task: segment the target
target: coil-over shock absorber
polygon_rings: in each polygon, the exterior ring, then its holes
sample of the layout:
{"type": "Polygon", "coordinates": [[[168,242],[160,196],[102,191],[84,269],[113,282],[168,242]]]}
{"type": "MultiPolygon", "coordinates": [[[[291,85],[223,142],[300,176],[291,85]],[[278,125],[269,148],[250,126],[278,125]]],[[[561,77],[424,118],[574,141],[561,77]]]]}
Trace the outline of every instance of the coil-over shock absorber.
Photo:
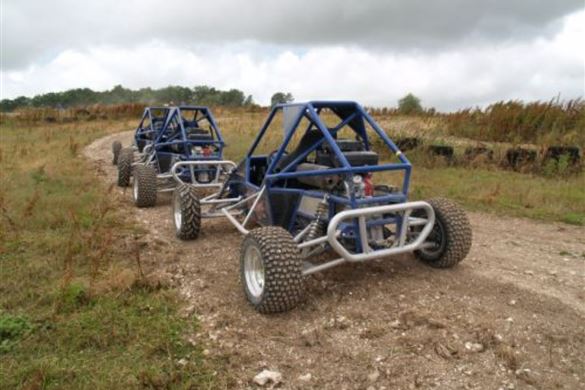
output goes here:
{"type": "Polygon", "coordinates": [[[308,230],[306,237],[306,241],[308,241],[319,237],[323,235],[325,230],[325,223],[324,219],[328,214],[328,207],[329,207],[327,194],[319,203],[316,209],[315,214],[315,218],[310,222],[308,230]]]}

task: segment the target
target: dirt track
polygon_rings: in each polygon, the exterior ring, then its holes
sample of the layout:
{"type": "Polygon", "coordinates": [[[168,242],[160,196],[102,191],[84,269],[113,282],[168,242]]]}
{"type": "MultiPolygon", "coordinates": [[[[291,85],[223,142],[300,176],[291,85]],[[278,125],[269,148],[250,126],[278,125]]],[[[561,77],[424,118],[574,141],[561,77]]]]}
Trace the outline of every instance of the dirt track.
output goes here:
{"type": "MultiPolygon", "coordinates": [[[[143,255],[176,283],[186,300],[185,315],[194,314],[201,320],[201,334],[190,336],[194,342],[207,344],[210,354],[222,359],[226,366],[227,387],[253,388],[252,378],[265,367],[283,374],[282,388],[412,389],[419,388],[456,389],[585,388],[585,228],[470,212],[474,233],[474,243],[469,257],[455,269],[442,271],[429,268],[409,256],[357,265],[342,266],[307,279],[307,301],[291,313],[269,316],[259,315],[246,302],[238,279],[240,234],[225,220],[204,220],[202,236],[195,242],[181,242],[174,238],[168,196],[161,196],[157,207],[150,209],[134,209],[129,191],[120,190],[121,207],[132,209],[139,221],[149,227],[148,244],[143,255]]],[[[116,169],[111,164],[111,142],[116,138],[128,145],[130,132],[102,138],[86,148],[85,155],[95,161],[96,167],[108,183],[115,182],[116,169]]]]}

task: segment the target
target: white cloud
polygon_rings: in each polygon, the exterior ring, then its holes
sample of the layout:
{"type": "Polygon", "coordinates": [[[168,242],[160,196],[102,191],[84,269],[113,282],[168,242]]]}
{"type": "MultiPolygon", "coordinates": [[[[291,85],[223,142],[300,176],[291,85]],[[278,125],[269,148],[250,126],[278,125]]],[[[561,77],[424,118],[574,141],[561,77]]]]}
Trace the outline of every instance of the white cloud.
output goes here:
{"type": "Polygon", "coordinates": [[[256,101],[266,104],[274,91],[290,91],[298,100],[321,99],[353,99],[367,105],[394,105],[399,97],[410,91],[422,98],[423,104],[445,110],[486,103],[501,99],[549,99],[560,93],[565,99],[584,95],[585,69],[584,39],[585,10],[565,17],[562,30],[550,38],[537,38],[530,41],[508,42],[432,52],[399,52],[371,50],[354,46],[335,45],[311,47],[303,52],[256,43],[204,45],[173,44],[155,40],[128,48],[110,44],[94,46],[83,50],[71,49],[63,51],[45,65],[32,65],[24,70],[1,71],[3,98],[83,87],[101,90],[120,84],[130,88],[165,86],[169,84],[191,86],[205,84],[224,89],[237,88],[254,95],[256,101]]]}
{"type": "Polygon", "coordinates": [[[538,35],[549,36],[557,30],[560,17],[583,8],[583,0],[560,0],[535,2],[531,0],[391,0],[245,0],[171,0],[162,2],[155,0],[108,0],[90,1],[68,0],[2,0],[3,11],[0,15],[2,27],[7,38],[3,40],[4,51],[2,62],[5,68],[16,68],[37,62],[44,57],[66,49],[81,49],[98,45],[115,43],[121,47],[131,47],[156,39],[175,44],[187,44],[193,41],[218,43],[251,40],[267,44],[308,46],[323,45],[358,45],[364,47],[407,51],[413,49],[440,50],[471,42],[475,45],[512,40],[531,39],[538,35]]]}

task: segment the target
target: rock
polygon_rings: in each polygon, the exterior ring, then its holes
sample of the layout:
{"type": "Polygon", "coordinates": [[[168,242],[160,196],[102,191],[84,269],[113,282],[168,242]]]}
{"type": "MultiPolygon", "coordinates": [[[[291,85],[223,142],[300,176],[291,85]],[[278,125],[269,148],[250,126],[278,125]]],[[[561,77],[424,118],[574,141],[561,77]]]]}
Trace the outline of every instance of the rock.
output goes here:
{"type": "Polygon", "coordinates": [[[282,373],[265,369],[254,377],[253,381],[260,386],[263,386],[269,383],[275,385],[279,384],[282,380],[282,373]]]}
{"type": "Polygon", "coordinates": [[[509,305],[513,306],[516,305],[517,301],[513,299],[509,301],[509,305]]]}
{"type": "Polygon", "coordinates": [[[389,326],[394,329],[400,329],[401,327],[401,322],[399,320],[395,320],[391,322],[390,322],[389,326]]]}
{"type": "Polygon", "coordinates": [[[528,384],[534,385],[537,381],[531,370],[527,368],[523,368],[525,369],[519,369],[515,371],[515,373],[516,377],[522,380],[528,384]]]}
{"type": "Polygon", "coordinates": [[[479,352],[483,352],[485,348],[483,344],[479,343],[466,342],[465,345],[465,349],[475,353],[479,352]]]}
{"type": "Polygon", "coordinates": [[[529,275],[534,275],[534,272],[531,270],[526,270],[525,269],[524,274],[529,275]]]}
{"type": "Polygon", "coordinates": [[[439,342],[438,341],[435,345],[435,352],[440,356],[445,359],[449,359],[452,358],[453,354],[451,350],[445,345],[439,342]]]}
{"type": "Polygon", "coordinates": [[[298,380],[304,382],[309,382],[312,378],[312,374],[310,373],[306,373],[308,374],[300,375],[298,378],[298,380]]]}
{"type": "Polygon", "coordinates": [[[380,373],[376,370],[375,370],[368,375],[368,380],[373,383],[377,381],[379,378],[380,377],[380,373]]]}
{"type": "Polygon", "coordinates": [[[302,331],[300,339],[303,346],[312,347],[316,345],[320,344],[319,338],[320,339],[319,335],[317,331],[313,329],[306,329],[302,331]]]}
{"type": "Polygon", "coordinates": [[[177,363],[182,366],[183,366],[187,365],[188,361],[184,358],[180,359],[177,363]]]}

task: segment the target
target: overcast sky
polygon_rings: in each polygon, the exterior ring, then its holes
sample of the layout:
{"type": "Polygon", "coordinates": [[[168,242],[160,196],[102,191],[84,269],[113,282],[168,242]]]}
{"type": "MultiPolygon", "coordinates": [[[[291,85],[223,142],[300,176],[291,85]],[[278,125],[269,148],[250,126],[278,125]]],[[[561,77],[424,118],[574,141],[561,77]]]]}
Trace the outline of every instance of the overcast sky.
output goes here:
{"type": "Polygon", "coordinates": [[[177,85],[191,86],[206,84],[223,89],[238,88],[254,96],[255,101],[265,105],[275,91],[291,92],[298,101],[313,99],[352,99],[367,105],[395,105],[398,98],[410,91],[420,97],[424,105],[446,110],[484,104],[501,99],[549,99],[558,95],[566,99],[583,96],[585,88],[585,4],[583,0],[286,0],[169,0],[165,1],[143,0],[1,0],[1,98],[11,98],[80,87],[104,90],[118,84],[131,88],[177,85]]]}

